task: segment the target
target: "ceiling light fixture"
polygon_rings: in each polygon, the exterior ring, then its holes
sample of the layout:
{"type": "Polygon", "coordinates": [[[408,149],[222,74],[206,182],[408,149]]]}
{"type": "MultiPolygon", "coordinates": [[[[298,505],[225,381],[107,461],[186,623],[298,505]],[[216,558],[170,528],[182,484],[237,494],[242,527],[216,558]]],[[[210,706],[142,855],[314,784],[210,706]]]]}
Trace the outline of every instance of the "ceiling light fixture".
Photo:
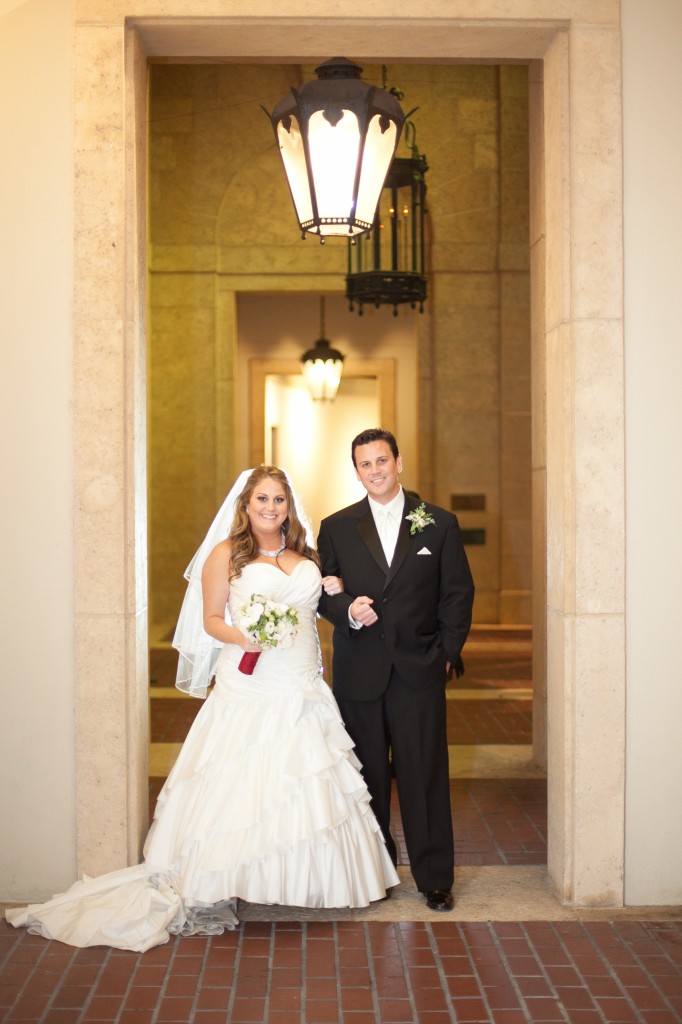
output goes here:
{"type": "Polygon", "coordinates": [[[340,383],[343,370],[344,355],[332,347],[325,337],[325,299],[323,295],[320,299],[320,336],[313,347],[304,353],[301,358],[303,376],[314,401],[333,401],[336,397],[340,383]]]}
{"type": "Polygon", "coordinates": [[[316,68],[318,79],[295,89],[280,100],[271,113],[263,108],[271,120],[303,238],[308,234],[318,235],[323,243],[326,236],[357,236],[370,231],[383,184],[398,144],[405,116],[395,95],[359,79],[363,68],[346,58],[335,57],[316,68]]]}

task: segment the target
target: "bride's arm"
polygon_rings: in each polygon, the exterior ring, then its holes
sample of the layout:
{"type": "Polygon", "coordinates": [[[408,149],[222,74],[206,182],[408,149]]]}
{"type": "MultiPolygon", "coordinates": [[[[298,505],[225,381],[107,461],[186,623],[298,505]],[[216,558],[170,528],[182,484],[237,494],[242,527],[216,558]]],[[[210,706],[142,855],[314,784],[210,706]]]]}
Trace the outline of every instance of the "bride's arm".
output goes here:
{"type": "Polygon", "coordinates": [[[229,541],[222,541],[215,547],[206,560],[202,573],[203,621],[205,631],[211,636],[225,644],[236,644],[245,651],[257,652],[262,650],[260,645],[250,640],[241,630],[225,621],[225,612],[230,588],[229,577],[229,567],[231,548],[229,541]]]}

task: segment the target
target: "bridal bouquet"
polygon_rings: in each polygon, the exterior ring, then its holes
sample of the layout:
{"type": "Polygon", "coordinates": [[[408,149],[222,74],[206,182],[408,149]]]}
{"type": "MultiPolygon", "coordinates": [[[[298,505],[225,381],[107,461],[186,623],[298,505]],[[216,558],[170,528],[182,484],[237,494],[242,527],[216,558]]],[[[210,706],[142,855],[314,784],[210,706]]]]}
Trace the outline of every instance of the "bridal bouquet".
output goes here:
{"type": "MultiPolygon", "coordinates": [[[[291,645],[298,627],[298,618],[296,610],[259,594],[252,594],[249,602],[243,607],[240,622],[241,628],[250,639],[261,644],[264,649],[280,646],[285,648],[291,645]]],[[[238,668],[245,674],[252,674],[261,652],[245,652],[241,659],[238,668]]]]}

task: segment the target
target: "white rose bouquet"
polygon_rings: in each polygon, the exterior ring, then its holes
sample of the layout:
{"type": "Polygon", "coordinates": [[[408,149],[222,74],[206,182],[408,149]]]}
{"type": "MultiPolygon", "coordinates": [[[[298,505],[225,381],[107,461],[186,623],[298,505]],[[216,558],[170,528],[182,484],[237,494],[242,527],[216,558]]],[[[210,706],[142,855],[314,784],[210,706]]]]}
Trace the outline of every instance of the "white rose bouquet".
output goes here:
{"type": "MultiPolygon", "coordinates": [[[[285,648],[291,645],[296,634],[298,626],[298,616],[296,610],[259,594],[252,594],[250,600],[241,610],[240,625],[245,634],[252,640],[260,644],[265,650],[278,646],[285,648]]],[[[245,652],[240,661],[239,668],[244,674],[252,674],[261,652],[245,652]]]]}

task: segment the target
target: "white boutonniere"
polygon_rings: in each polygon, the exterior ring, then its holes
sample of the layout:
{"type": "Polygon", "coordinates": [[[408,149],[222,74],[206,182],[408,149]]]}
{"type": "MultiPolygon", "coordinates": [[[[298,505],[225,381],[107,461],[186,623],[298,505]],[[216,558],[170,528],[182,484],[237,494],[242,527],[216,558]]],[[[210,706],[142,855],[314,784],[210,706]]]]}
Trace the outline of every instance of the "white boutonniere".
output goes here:
{"type": "Polygon", "coordinates": [[[406,520],[410,521],[410,533],[413,537],[417,532],[421,533],[426,526],[435,524],[434,518],[426,511],[424,501],[415,509],[406,515],[406,520]]]}

